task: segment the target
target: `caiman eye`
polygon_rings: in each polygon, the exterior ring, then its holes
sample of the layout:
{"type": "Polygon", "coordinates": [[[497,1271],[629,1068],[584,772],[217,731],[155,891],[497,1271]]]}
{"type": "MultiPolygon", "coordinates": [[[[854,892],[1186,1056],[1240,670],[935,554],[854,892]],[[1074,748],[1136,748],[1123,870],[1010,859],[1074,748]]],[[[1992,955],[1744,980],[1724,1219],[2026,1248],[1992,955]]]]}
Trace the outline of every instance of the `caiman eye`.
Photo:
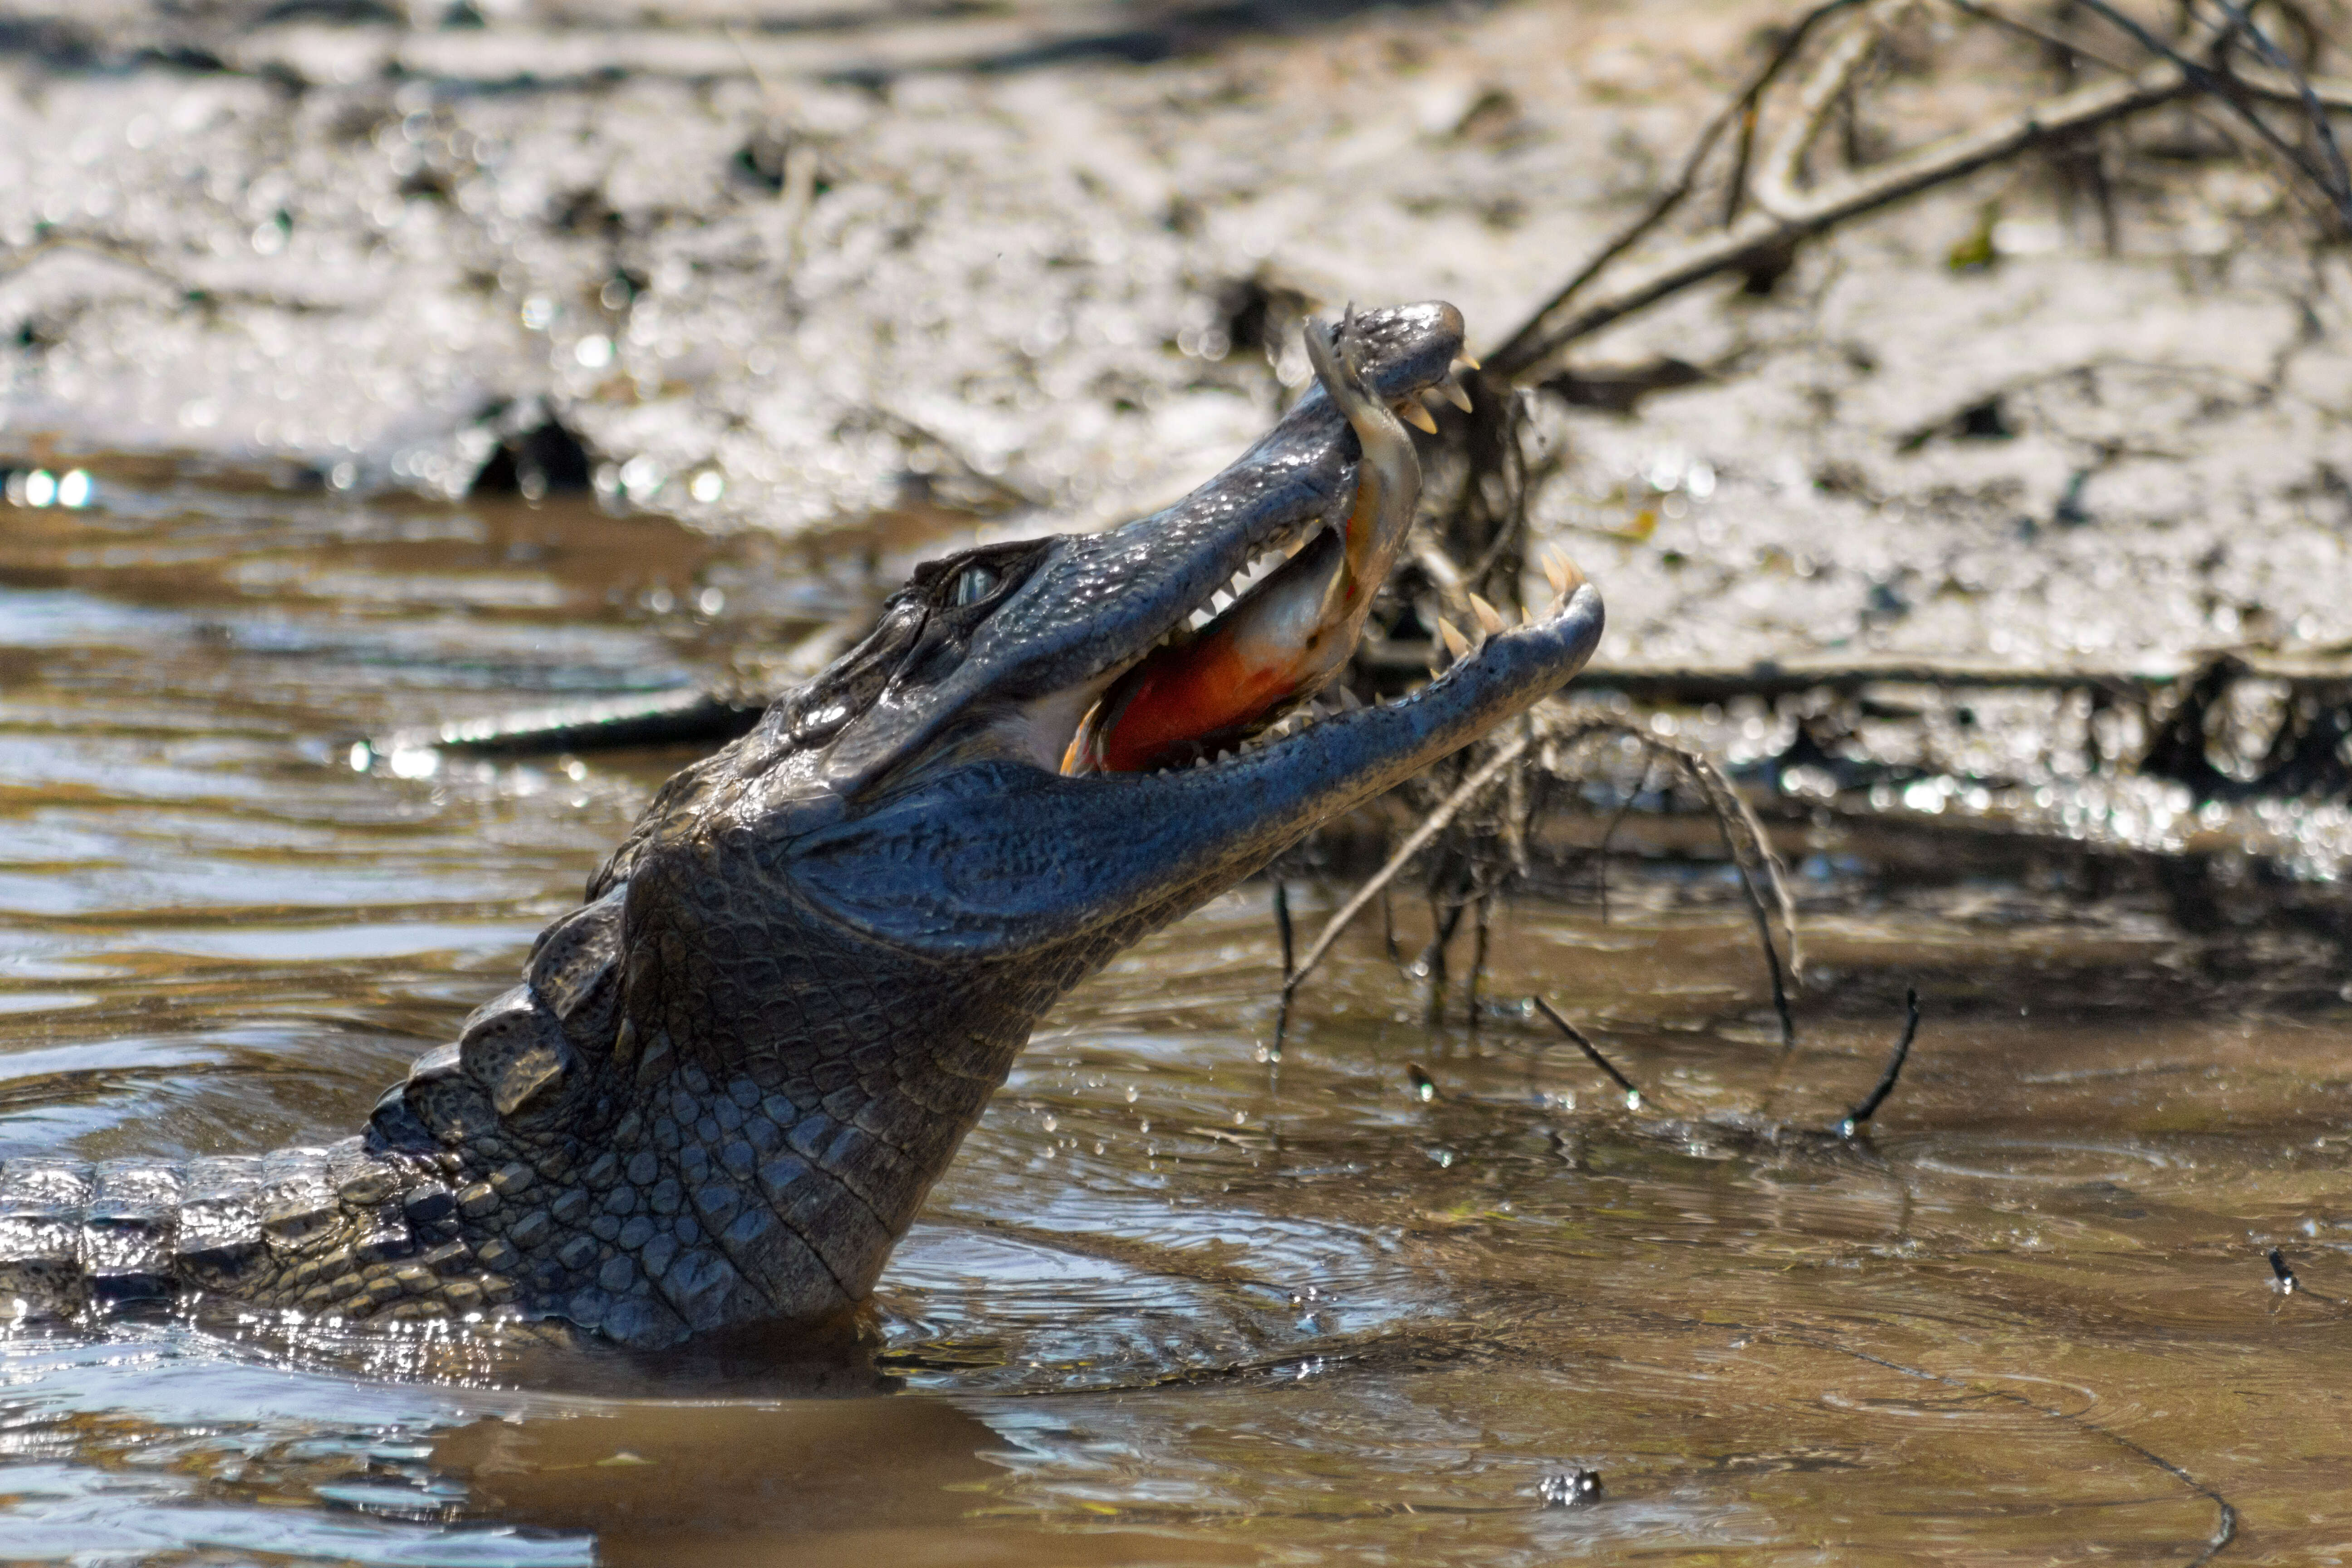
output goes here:
{"type": "Polygon", "coordinates": [[[959,608],[980,603],[994,591],[1001,580],[999,574],[988,565],[976,564],[966,567],[955,581],[951,603],[959,608]]]}

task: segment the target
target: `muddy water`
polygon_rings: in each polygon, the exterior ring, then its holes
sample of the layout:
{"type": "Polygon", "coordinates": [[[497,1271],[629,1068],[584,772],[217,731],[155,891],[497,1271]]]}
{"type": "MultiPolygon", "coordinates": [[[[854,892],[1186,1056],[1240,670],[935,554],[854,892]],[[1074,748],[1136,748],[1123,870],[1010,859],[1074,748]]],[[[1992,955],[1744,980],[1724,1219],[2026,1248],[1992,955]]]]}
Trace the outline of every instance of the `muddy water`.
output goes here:
{"type": "MultiPolygon", "coordinates": [[[[1263,889],[1244,889],[1129,955],[1052,1016],[886,1276],[862,1343],[735,1343],[668,1358],[529,1360],[486,1346],[270,1323],[130,1319],[12,1333],[0,1349],[0,1558],[16,1562],[941,1563],[2192,1561],[2234,1527],[2226,1558],[2308,1563],[2352,1555],[2352,1006],[2264,966],[2257,942],[2224,969],[2132,902],[2060,903],[1987,881],[1919,899],[1827,855],[1804,882],[1812,974],[1797,1054],[1778,1051],[1744,922],[1709,868],[1619,868],[1610,900],[1518,908],[1498,936],[1496,995],[1541,991],[1591,1028],[1645,1089],[1641,1110],[1517,1017],[1426,1031],[1416,996],[1368,937],[1312,982],[1279,1069],[1264,1059],[1277,962],[1263,889]],[[1874,1078],[1911,984],[1928,1009],[1912,1065],[1866,1142],[1821,1135],[1874,1078]],[[1542,1507],[1544,1479],[1581,1463],[1604,1478],[1594,1506],[1542,1507]],[[2262,1249],[2284,1245],[2306,1289],[2273,1291],[2262,1249]]],[[[380,1088],[499,988],[678,754],[446,764],[427,777],[352,773],[352,735],[559,692],[656,687],[709,668],[756,596],[745,562],[659,523],[558,510],[393,509],[116,476],[82,511],[0,508],[0,1151],[174,1156],[333,1139],[358,1124],[380,1088]]],[[[772,629],[827,612],[827,584],[768,583],[772,629]]]]}

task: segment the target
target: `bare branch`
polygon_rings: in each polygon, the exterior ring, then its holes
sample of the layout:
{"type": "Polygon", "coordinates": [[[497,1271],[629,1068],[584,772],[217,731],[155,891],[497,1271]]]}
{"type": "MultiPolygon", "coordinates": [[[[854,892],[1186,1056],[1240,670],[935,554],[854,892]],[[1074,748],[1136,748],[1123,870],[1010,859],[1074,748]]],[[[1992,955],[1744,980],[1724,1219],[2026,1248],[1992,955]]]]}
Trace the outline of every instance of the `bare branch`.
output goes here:
{"type": "MultiPolygon", "coordinates": [[[[2342,171],[2339,156],[2333,171],[2315,168],[2251,107],[2235,78],[2225,69],[2216,70],[2158,37],[2135,19],[2103,0],[2079,0],[2084,6],[2129,36],[2144,48],[2171,64],[2191,86],[2225,104],[2283,159],[2327,195],[2348,230],[2352,228],[2352,190],[2339,190],[2331,175],[2342,171]]],[[[2252,26],[2242,9],[2223,0],[2219,5],[2226,19],[2224,26],[2208,30],[2217,47],[2225,46],[2230,37],[2252,26]]],[[[2291,79],[2295,74],[2280,55],[2273,59],[2273,68],[2291,79]]],[[[2311,111],[2324,128],[2326,121],[2314,100],[2311,111]]],[[[2325,144],[2331,153],[2335,151],[2331,134],[2325,144]]]]}
{"type": "Polygon", "coordinates": [[[1557,312],[1614,260],[1636,245],[1675,210],[1694,192],[1700,171],[1724,132],[1736,120],[1741,127],[1731,187],[1733,194],[1723,220],[1727,224],[1735,218],[1756,132],[1761,97],[1809,38],[1814,27],[1829,16],[1863,0],[1825,0],[1798,20],[1737,98],[1704,127],[1676,179],[1636,220],[1613,237],[1538,310],[1492,357],[1507,361],[1522,351],[1522,340],[1544,320],[1557,312]]]}
{"type": "Polygon", "coordinates": [[[1788,222],[1801,210],[1804,199],[1798,182],[1804,159],[1824,126],[1834,105],[1884,38],[1885,31],[1915,5],[1918,0],[1877,0],[1864,16],[1839,35],[1818,67],[1799,89],[1794,122],[1766,157],[1751,184],[1751,193],[1759,208],[1788,222]]]}
{"type": "MultiPolygon", "coordinates": [[[[2036,146],[2178,100],[2196,89],[2183,67],[2168,58],[2127,78],[2098,82],[1885,163],[1801,193],[1776,188],[1777,211],[1751,213],[1726,229],[1663,258],[1616,287],[1539,310],[1486,361],[1489,376],[1524,382],[1537,380],[1569,344],[1706,279],[1749,268],[1799,240],[1864,214],[1964,176],[2036,146]]],[[[1879,23],[1874,14],[1853,25],[1867,39],[1875,37],[1879,23]]]]}
{"type": "MultiPolygon", "coordinates": [[[[2324,173],[2315,173],[2313,177],[2333,199],[2348,233],[2352,231],[2352,176],[2315,89],[2250,16],[2244,7],[2229,0],[2215,1],[2275,72],[2294,82],[2322,154],[2324,173]]],[[[2251,110],[2242,110],[2252,120],[2251,110]]]]}
{"type": "Polygon", "coordinates": [[[1921,1016],[1916,987],[1906,990],[1906,1023],[1875,1087],[1842,1119],[1836,1130],[1839,1138],[1852,1140],[1868,1123],[1894,1089],[1916,1036],[1921,1016]]]}
{"type": "Polygon", "coordinates": [[[1285,981],[1282,994],[1286,1002],[1325,955],[1349,923],[1400,873],[1410,861],[1528,750],[1535,736],[1527,732],[1507,742],[1465,780],[1404,841],[1383,866],[1335,912],[1285,981]]]}

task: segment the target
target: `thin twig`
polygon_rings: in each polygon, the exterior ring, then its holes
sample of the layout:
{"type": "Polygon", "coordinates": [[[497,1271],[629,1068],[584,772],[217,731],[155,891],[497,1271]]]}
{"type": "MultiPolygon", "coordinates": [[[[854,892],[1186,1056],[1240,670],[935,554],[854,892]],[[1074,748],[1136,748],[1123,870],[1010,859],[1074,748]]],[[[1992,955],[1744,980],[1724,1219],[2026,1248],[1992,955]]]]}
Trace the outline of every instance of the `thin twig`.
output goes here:
{"type": "Polygon", "coordinates": [[[1615,836],[1641,796],[1649,791],[1654,760],[1654,755],[1644,747],[1643,772],[1635,787],[1619,805],[1595,852],[1598,860],[1601,920],[1604,927],[1611,922],[1607,861],[1615,836]]]}
{"type": "Polygon", "coordinates": [[[1693,782],[1714,816],[1763,947],[1784,1048],[1792,1047],[1796,1037],[1789,990],[1790,979],[1801,979],[1802,963],[1793,898],[1787,885],[1786,875],[1752,806],[1710,759],[1696,751],[1678,746],[1622,721],[1588,721],[1561,741],[1567,744],[1606,732],[1632,738],[1654,754],[1672,760],[1693,782]],[[1786,969],[1771,930],[1770,910],[1776,908],[1790,943],[1786,969]]]}
{"type": "Polygon", "coordinates": [[[2300,100],[2322,153],[2329,178],[2318,181],[2335,202],[2348,231],[2352,229],[2352,170],[2347,170],[2346,161],[2318,94],[2307,76],[2295,67],[2253,20],[2245,8],[2229,0],[2215,0],[2218,5],[2250,40],[2273,69],[2296,84],[2300,100]]]}
{"type": "Polygon", "coordinates": [[[1430,814],[1373,877],[1361,885],[1329,920],[1284,983],[1283,994],[1286,1002],[1320,962],[1344,929],[1375,896],[1379,895],[1415,856],[1527,752],[1534,737],[1522,734],[1503,745],[1430,814]]]}
{"type": "Polygon", "coordinates": [[[1472,965],[1465,985],[1467,1038],[1475,1045],[1478,1035],[1480,1008],[1478,986],[1488,962],[1493,897],[1490,893],[1479,895],[1475,903],[1474,945],[1472,965]]]}
{"type": "MultiPolygon", "coordinates": [[[[2328,172],[2312,167],[2303,154],[2251,109],[2234,74],[2206,66],[2156,36],[2135,19],[2102,0],[2079,0],[2084,6],[2129,36],[2145,49],[2173,65],[2189,85],[2226,105],[2273,150],[2329,197],[2347,228],[2352,228],[2352,190],[2338,192],[2328,172]]],[[[2230,35],[2248,26],[2242,9],[2223,3],[2219,6],[2229,21],[2225,26],[2210,30],[2215,47],[2225,44],[2230,35]]],[[[2310,110],[2325,124],[2315,98],[2310,110]]],[[[2281,73],[2292,79],[2295,75],[2290,67],[2281,73]]],[[[2331,136],[2327,147],[2334,150],[2331,136]]]]}
{"type": "Polygon", "coordinates": [[[1793,902],[1783,870],[1750,805],[1711,760],[1696,752],[1671,747],[1706,795],[1727,850],[1733,863],[1764,951],[1784,1049],[1794,1047],[1796,1035],[1787,981],[1801,974],[1801,960],[1793,902]],[[1790,943],[1786,974],[1773,938],[1764,894],[1768,889],[1778,910],[1790,943]],[[1738,824],[1745,844],[1735,837],[1734,823],[1738,824]],[[1765,889],[1757,887],[1759,868],[1765,889]]]}
{"type": "Polygon", "coordinates": [[[1286,882],[1277,876],[1273,882],[1272,906],[1277,931],[1283,973],[1286,982],[1294,968],[1294,933],[1286,882]]]}
{"type": "Polygon", "coordinates": [[[1901,1036],[1874,1089],[1843,1118],[1836,1130],[1839,1138],[1852,1140],[1868,1123],[1894,1089],[1916,1037],[1921,1016],[1917,989],[1906,989],[1906,1021],[1901,1036]]]}
{"type": "Polygon", "coordinates": [[[1643,1100],[1642,1092],[1628,1077],[1617,1068],[1585,1035],[1572,1025],[1541,996],[1534,996],[1529,1000],[1559,1031],[1615,1083],[1623,1093],[1628,1110],[1639,1110],[1643,1100]]]}

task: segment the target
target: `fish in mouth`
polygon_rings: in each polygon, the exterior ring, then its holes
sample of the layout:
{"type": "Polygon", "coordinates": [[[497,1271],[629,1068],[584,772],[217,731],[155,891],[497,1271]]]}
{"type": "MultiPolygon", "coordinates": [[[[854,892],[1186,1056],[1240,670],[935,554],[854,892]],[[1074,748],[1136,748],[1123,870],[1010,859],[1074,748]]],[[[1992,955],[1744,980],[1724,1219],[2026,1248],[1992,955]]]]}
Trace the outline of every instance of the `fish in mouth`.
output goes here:
{"type": "Polygon", "coordinates": [[[1081,723],[1062,763],[1064,773],[1140,771],[1215,755],[1239,745],[1314,697],[1349,660],[1370,608],[1412,524],[1420,492],[1419,463],[1399,415],[1433,430],[1429,416],[1410,395],[1391,408],[1369,390],[1356,363],[1354,345],[1311,319],[1304,327],[1305,346],[1320,387],[1348,421],[1360,447],[1354,501],[1345,516],[1318,528],[1289,557],[1246,586],[1237,578],[1238,597],[1202,625],[1180,627],[1114,682],[1081,723]]]}

